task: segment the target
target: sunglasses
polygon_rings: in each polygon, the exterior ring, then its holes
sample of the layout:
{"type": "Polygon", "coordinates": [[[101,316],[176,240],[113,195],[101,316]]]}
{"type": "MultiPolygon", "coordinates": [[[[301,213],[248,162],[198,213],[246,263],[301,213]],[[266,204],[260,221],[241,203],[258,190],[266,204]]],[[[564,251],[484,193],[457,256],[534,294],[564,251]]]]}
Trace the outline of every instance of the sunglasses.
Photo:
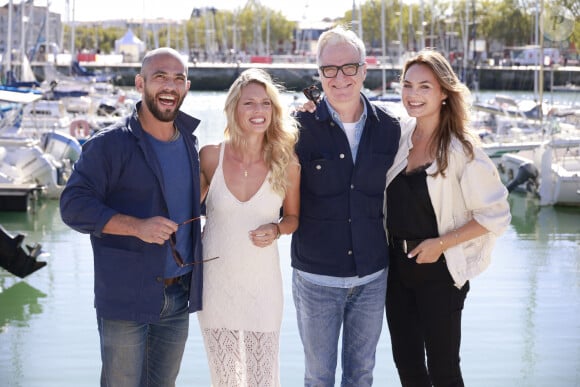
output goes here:
{"type": "Polygon", "coordinates": [[[317,104],[321,96],[321,92],[316,85],[312,85],[308,87],[303,89],[303,92],[307,99],[317,104]]]}
{"type": "MultiPolygon", "coordinates": [[[[169,239],[169,243],[172,254],[176,264],[181,268],[212,261],[219,258],[219,256],[214,257],[200,261],[196,262],[189,263],[185,263],[182,257],[176,247],[176,234],[175,232],[171,234],[169,239]]],[[[197,220],[201,220],[205,216],[201,216],[192,218],[178,224],[178,227],[192,222],[197,220]]]]}

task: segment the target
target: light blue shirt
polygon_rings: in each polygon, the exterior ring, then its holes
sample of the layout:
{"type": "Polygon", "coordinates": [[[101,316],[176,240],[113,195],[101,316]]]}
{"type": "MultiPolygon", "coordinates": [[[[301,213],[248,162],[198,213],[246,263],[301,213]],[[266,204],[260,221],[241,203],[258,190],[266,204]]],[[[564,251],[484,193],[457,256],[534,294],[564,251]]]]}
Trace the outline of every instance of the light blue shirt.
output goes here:
{"type": "MultiPolygon", "coordinates": [[[[363,106],[363,112],[361,116],[355,125],[354,139],[352,141],[347,134],[347,139],[349,140],[349,144],[351,151],[353,162],[356,160],[356,156],[358,151],[359,144],[367,117],[367,108],[365,102],[361,99],[363,106]]],[[[334,121],[339,124],[342,130],[345,131],[343,122],[340,119],[339,115],[332,107],[326,99],[325,101],[329,111],[334,121]]]]}

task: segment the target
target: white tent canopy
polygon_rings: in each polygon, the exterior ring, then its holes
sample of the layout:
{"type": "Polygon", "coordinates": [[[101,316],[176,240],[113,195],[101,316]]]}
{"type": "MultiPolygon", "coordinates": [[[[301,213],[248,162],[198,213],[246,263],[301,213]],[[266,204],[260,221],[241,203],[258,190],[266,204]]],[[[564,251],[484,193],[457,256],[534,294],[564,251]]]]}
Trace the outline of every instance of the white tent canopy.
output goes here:
{"type": "Polygon", "coordinates": [[[146,48],[145,43],[135,36],[131,29],[128,29],[123,37],[115,41],[115,52],[118,54],[123,54],[125,62],[138,62],[144,53],[146,48]]]}

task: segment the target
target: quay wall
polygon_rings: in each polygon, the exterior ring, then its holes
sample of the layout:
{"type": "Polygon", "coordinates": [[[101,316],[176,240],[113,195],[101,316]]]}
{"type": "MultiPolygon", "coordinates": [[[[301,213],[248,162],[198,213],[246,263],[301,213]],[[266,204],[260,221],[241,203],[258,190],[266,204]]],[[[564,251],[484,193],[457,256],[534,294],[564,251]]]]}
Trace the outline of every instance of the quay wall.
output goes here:
{"type": "MultiPolygon", "coordinates": [[[[298,91],[316,82],[317,74],[316,64],[276,63],[271,64],[245,63],[238,64],[226,63],[190,63],[188,76],[191,82],[191,90],[202,91],[226,91],[237,76],[244,70],[251,67],[259,67],[269,72],[273,78],[282,83],[288,90],[298,91]]],[[[497,90],[534,91],[535,66],[503,67],[486,67],[473,68],[466,72],[466,84],[471,88],[476,86],[482,90],[497,90]]],[[[125,63],[112,66],[100,66],[87,62],[82,65],[90,70],[101,73],[117,74],[115,83],[120,86],[133,86],[135,75],[140,71],[140,63],[125,63]]],[[[566,67],[544,68],[544,90],[550,90],[552,85],[558,86],[569,84],[580,85],[580,67],[566,67]]],[[[383,77],[383,68],[376,65],[369,65],[365,85],[369,89],[381,89],[383,77]]],[[[398,81],[401,67],[385,66],[384,71],[387,85],[393,81],[398,81]]],[[[32,67],[39,80],[43,81],[43,64],[33,62],[32,67]]],[[[58,70],[64,74],[68,73],[68,67],[57,66],[58,70]]],[[[458,74],[462,73],[461,69],[456,69],[458,74]]]]}

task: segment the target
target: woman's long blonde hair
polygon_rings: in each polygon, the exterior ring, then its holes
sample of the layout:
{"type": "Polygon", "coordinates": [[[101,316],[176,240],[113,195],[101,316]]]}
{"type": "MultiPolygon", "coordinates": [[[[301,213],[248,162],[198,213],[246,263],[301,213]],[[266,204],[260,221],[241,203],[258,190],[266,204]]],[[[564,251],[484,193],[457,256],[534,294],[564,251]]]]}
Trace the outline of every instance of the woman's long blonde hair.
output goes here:
{"type": "Polygon", "coordinates": [[[230,87],[226,100],[224,110],[227,121],[224,132],[226,140],[229,140],[235,149],[244,150],[247,145],[236,116],[237,106],[243,88],[249,84],[255,83],[263,86],[272,104],[272,121],[264,136],[263,151],[263,158],[271,173],[269,181],[274,191],[284,197],[288,185],[287,172],[288,165],[294,161],[294,148],[298,138],[298,123],[290,114],[285,104],[281,102],[280,94],[284,90],[282,86],[274,83],[268,72],[255,68],[243,71],[230,87]]]}
{"type": "Polygon", "coordinates": [[[429,49],[424,49],[405,63],[401,76],[401,84],[404,80],[405,74],[412,65],[421,64],[429,67],[447,98],[441,106],[439,127],[434,134],[432,144],[438,168],[434,175],[440,173],[444,176],[449,163],[449,156],[451,140],[454,136],[460,141],[466,153],[471,160],[474,156],[473,146],[478,140],[469,129],[470,121],[470,105],[471,95],[468,88],[460,81],[447,60],[439,52],[429,49]]]}

